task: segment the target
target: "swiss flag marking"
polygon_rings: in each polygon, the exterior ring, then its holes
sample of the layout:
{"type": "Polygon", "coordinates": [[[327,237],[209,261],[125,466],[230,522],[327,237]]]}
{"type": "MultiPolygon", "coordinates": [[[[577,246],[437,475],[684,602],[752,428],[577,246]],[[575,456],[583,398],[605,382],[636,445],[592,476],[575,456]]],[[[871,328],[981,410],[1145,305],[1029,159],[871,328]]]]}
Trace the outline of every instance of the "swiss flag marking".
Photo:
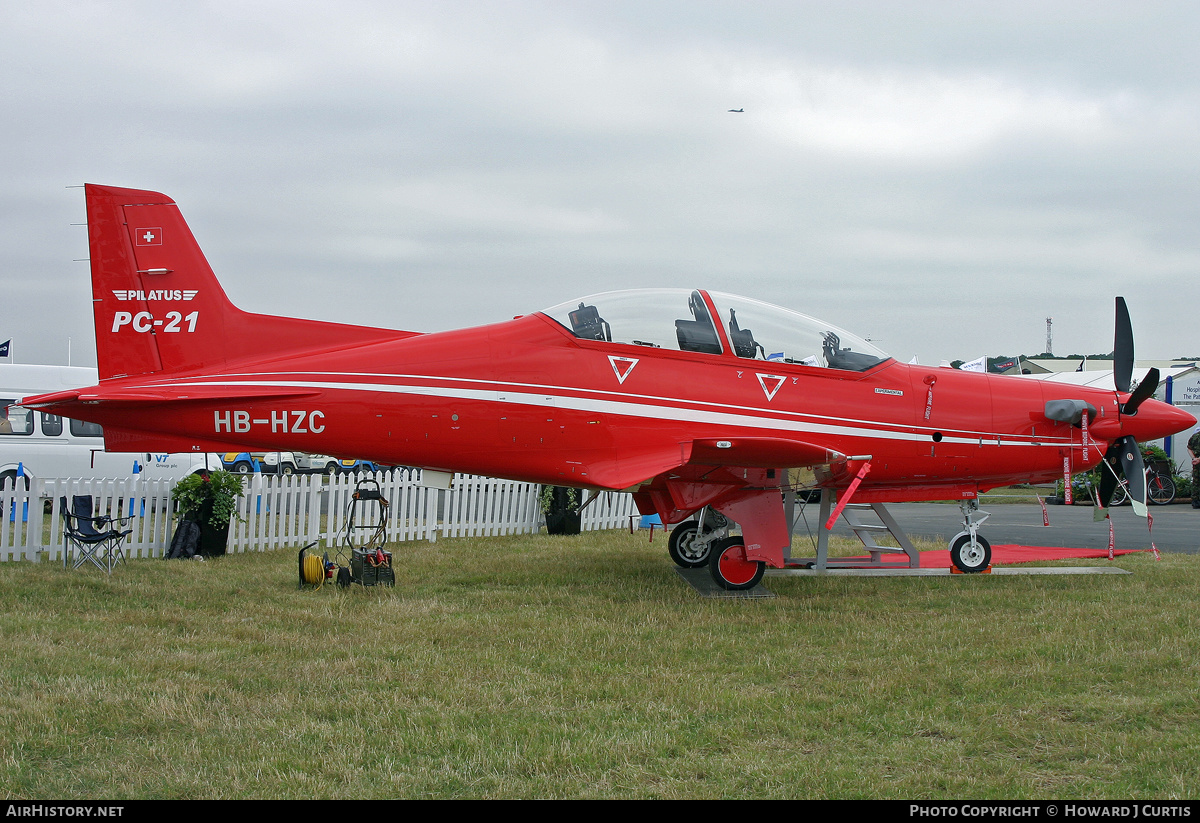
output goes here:
{"type": "Polygon", "coordinates": [[[141,246],[162,245],[162,229],[159,227],[149,227],[135,229],[134,236],[136,245],[141,246]]]}
{"type": "Polygon", "coordinates": [[[621,357],[609,355],[608,358],[620,385],[623,381],[627,378],[639,361],[639,359],[633,358],[621,357]]]}
{"type": "Polygon", "coordinates": [[[785,376],[757,373],[755,373],[768,400],[770,402],[787,379],[785,376]]]}

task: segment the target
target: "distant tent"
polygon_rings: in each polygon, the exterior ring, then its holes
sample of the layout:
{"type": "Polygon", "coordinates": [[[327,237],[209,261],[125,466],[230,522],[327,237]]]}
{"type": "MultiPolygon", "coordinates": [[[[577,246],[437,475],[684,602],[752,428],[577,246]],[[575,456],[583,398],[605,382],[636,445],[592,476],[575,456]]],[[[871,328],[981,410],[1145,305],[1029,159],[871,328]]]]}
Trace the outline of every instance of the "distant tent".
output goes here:
{"type": "Polygon", "coordinates": [[[1050,373],[1051,370],[1042,365],[1022,356],[1020,360],[1020,372],[1023,374],[1039,374],[1050,373]]]}

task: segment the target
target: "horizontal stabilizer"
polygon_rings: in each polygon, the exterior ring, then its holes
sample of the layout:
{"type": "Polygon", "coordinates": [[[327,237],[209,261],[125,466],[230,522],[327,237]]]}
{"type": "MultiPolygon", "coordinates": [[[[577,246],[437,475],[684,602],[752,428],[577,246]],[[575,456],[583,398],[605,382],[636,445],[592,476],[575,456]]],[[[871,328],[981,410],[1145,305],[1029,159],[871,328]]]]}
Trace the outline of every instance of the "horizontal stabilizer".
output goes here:
{"type": "Polygon", "coordinates": [[[116,389],[94,393],[80,392],[79,400],[85,402],[118,403],[177,402],[225,400],[253,400],[257,401],[315,396],[320,392],[309,389],[290,389],[266,386],[241,386],[220,385],[216,386],[189,386],[166,389],[139,388],[126,390],[116,389]]]}
{"type": "Polygon", "coordinates": [[[277,399],[291,399],[319,394],[311,389],[290,389],[266,386],[232,386],[225,384],[217,386],[191,386],[155,389],[143,387],[124,389],[120,388],[95,390],[74,390],[30,397],[25,405],[40,409],[49,408],[62,403],[85,403],[91,405],[138,405],[152,403],[167,403],[208,402],[216,400],[248,400],[259,401],[277,399]]]}
{"type": "Polygon", "coordinates": [[[19,404],[23,407],[41,410],[45,410],[52,405],[59,403],[70,403],[78,400],[80,393],[79,389],[68,390],[32,396],[23,399],[19,404]]]}

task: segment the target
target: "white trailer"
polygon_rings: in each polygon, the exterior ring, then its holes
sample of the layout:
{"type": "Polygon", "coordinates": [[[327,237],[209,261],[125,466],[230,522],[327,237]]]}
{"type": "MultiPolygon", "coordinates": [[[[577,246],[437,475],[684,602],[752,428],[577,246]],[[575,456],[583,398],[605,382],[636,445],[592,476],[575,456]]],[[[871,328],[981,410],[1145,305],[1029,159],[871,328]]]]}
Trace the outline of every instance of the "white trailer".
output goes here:
{"type": "Polygon", "coordinates": [[[99,381],[95,368],[38,365],[0,364],[0,487],[11,487],[20,473],[29,478],[122,478],[141,472],[145,479],[169,478],[176,480],[200,470],[221,468],[220,456],[201,453],[113,453],[105,451],[102,426],[25,409],[17,404],[23,397],[93,385],[99,381]]]}

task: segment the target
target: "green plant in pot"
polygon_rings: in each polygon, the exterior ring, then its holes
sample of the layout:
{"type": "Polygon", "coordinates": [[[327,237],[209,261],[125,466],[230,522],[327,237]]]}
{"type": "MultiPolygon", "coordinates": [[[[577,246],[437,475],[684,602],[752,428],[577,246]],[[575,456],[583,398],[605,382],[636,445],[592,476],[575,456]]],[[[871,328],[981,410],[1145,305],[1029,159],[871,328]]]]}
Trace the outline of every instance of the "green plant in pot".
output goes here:
{"type": "Polygon", "coordinates": [[[539,494],[540,509],[545,516],[547,532],[551,534],[579,534],[581,530],[581,514],[579,510],[579,494],[576,489],[565,487],[543,486],[539,494]]]}
{"type": "Polygon", "coordinates": [[[173,490],[173,496],[181,519],[194,521],[201,526],[200,553],[208,556],[225,554],[229,525],[233,518],[242,519],[237,512],[238,501],[246,493],[241,475],[221,470],[208,473],[198,473],[190,475],[177,483],[173,490]]]}

